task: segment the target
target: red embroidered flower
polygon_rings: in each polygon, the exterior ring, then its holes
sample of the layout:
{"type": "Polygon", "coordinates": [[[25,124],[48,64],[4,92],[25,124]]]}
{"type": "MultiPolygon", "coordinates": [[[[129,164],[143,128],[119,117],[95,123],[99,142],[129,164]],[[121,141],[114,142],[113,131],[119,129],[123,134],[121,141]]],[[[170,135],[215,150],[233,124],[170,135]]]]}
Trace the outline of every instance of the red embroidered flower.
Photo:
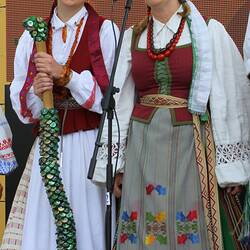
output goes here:
{"type": "Polygon", "coordinates": [[[190,211],[187,217],[189,221],[192,221],[198,218],[197,211],[195,210],[191,211],[190,211]]]}
{"type": "Polygon", "coordinates": [[[131,216],[130,217],[131,221],[133,221],[137,220],[138,215],[136,211],[132,212],[131,211],[131,216]]]}
{"type": "Polygon", "coordinates": [[[186,243],[187,239],[187,235],[183,234],[184,235],[179,235],[177,239],[178,244],[183,245],[186,243]]]}
{"type": "Polygon", "coordinates": [[[128,239],[128,235],[126,234],[122,234],[121,233],[119,242],[122,243],[126,243],[124,242],[128,239]]]}
{"type": "Polygon", "coordinates": [[[146,191],[147,195],[150,195],[155,188],[154,185],[150,184],[148,186],[147,184],[146,191]]]}

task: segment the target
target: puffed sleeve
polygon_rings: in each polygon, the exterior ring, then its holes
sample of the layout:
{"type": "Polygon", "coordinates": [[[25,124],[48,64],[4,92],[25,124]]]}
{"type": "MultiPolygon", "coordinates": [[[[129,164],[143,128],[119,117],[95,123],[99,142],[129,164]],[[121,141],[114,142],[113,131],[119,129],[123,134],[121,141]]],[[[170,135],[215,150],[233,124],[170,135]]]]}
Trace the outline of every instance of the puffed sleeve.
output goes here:
{"type": "MultiPolygon", "coordinates": [[[[13,108],[17,114],[20,120],[24,123],[30,123],[30,118],[24,118],[21,113],[20,94],[26,79],[28,69],[29,61],[32,52],[33,46],[33,41],[28,32],[26,30],[20,38],[18,44],[15,55],[14,64],[14,78],[10,86],[10,96],[13,108]]],[[[40,112],[43,106],[41,99],[37,95],[36,97],[32,86],[27,94],[26,101],[27,107],[32,113],[33,119],[39,119],[40,112]]]]}
{"type": "MultiPolygon", "coordinates": [[[[100,88],[96,79],[89,70],[85,70],[79,73],[73,71],[71,81],[65,86],[70,90],[73,97],[79,104],[85,108],[98,113],[102,113],[101,102],[103,96],[100,88]]],[[[119,31],[118,27],[114,24],[114,31],[113,31],[112,24],[110,20],[105,20],[102,25],[100,31],[100,43],[103,56],[104,62],[108,76],[110,77],[111,72],[114,59],[116,43],[115,42],[115,36],[118,40],[119,36],[119,31]],[[114,33],[115,31],[115,35],[114,37],[114,33]]]]}
{"type": "MultiPolygon", "coordinates": [[[[115,95],[116,109],[117,114],[119,122],[120,130],[120,145],[118,143],[118,128],[115,119],[113,120],[112,157],[113,166],[115,169],[115,163],[118,156],[117,172],[123,172],[125,162],[126,152],[126,144],[127,138],[130,119],[131,115],[134,105],[134,84],[131,73],[131,50],[132,28],[129,28],[125,33],[121,50],[114,82],[115,87],[119,88],[120,92],[115,95]],[[119,155],[117,151],[119,145],[120,146],[119,155]]],[[[93,180],[100,183],[104,183],[106,180],[107,151],[108,131],[107,122],[106,120],[103,132],[101,141],[103,146],[99,149],[96,167],[93,180]]]]}
{"type": "Polygon", "coordinates": [[[249,122],[249,115],[250,107],[249,103],[250,97],[250,89],[249,82],[246,76],[243,60],[236,46],[222,24],[214,20],[210,20],[208,28],[210,32],[213,46],[213,51],[214,59],[213,66],[212,88],[210,98],[210,103],[211,115],[216,151],[216,174],[218,182],[221,187],[239,185],[247,183],[250,177],[250,152],[249,135],[250,131],[249,122]]]}

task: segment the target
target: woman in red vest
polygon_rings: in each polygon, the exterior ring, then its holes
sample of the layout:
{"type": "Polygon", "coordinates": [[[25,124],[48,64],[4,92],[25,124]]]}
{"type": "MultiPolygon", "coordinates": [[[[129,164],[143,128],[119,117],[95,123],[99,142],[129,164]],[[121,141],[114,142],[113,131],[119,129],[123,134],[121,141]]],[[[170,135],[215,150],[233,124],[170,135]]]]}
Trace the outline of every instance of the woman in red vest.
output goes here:
{"type": "MultiPolygon", "coordinates": [[[[62,180],[73,214],[75,229],[66,236],[63,231],[68,227],[71,216],[68,211],[60,211],[61,219],[55,223],[52,212],[39,169],[39,145],[37,139],[27,165],[17,193],[4,236],[1,249],[44,250],[67,249],[90,250],[104,250],[105,246],[104,231],[105,195],[105,188],[93,184],[86,178],[89,164],[93,149],[101,112],[101,100],[108,84],[114,57],[115,47],[115,40],[111,22],[98,15],[92,7],[83,0],[58,0],[53,6],[49,20],[49,36],[47,44],[48,53],[37,53],[32,39],[26,30],[19,40],[15,58],[15,76],[10,88],[12,105],[21,121],[25,123],[36,122],[43,107],[41,97],[44,91],[53,89],[55,106],[59,112],[61,130],[60,151],[60,169],[62,180]],[[61,244],[60,239],[65,240],[65,245],[61,244]],[[69,239],[76,239],[76,244],[69,239]]],[[[118,35],[118,27],[114,25],[116,35],[118,35]]]]}
{"type": "MultiPolygon", "coordinates": [[[[206,20],[191,1],[179,0],[146,0],[149,10],[149,15],[147,19],[126,31],[115,81],[115,85],[122,91],[116,97],[118,117],[120,121],[121,145],[115,191],[117,195],[121,195],[120,186],[122,182],[122,198],[117,239],[117,250],[209,250],[227,250],[246,249],[239,241],[241,213],[238,202],[233,196],[241,191],[239,186],[248,183],[250,176],[250,155],[249,104],[250,88],[245,73],[243,60],[238,50],[222,24],[213,19],[206,20]],[[219,190],[217,183],[226,190],[222,191],[223,202],[219,203],[219,190]],[[227,220],[229,214],[233,220],[227,220]]],[[[105,173],[102,168],[105,161],[100,158],[95,178],[100,181],[104,180],[105,173]]],[[[117,142],[117,129],[114,129],[115,137],[113,141],[117,142]]],[[[107,143],[107,136],[104,132],[103,142],[107,143]]],[[[118,151],[114,150],[114,161],[118,151]]],[[[102,150],[105,152],[105,143],[102,150]]]]}

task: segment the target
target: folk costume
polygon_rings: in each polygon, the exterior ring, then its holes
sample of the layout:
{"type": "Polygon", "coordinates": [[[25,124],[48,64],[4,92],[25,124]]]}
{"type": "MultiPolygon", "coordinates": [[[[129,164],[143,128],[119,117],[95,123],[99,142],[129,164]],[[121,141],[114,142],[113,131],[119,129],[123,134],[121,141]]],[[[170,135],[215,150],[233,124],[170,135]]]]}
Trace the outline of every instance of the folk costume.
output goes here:
{"type": "MultiPolygon", "coordinates": [[[[189,0],[187,4],[191,11],[187,17],[182,17],[183,5],[165,25],[151,16],[146,26],[136,25],[126,31],[115,81],[116,85],[122,91],[116,96],[117,112],[120,123],[121,143],[118,168],[117,172],[124,172],[122,188],[122,198],[117,238],[117,250],[180,250],[185,249],[200,250],[245,249],[237,240],[239,233],[240,212],[238,208],[236,217],[230,201],[231,197],[224,196],[227,211],[219,203],[218,184],[222,187],[247,184],[250,176],[249,147],[249,118],[247,112],[249,108],[249,92],[250,88],[245,75],[243,60],[233,41],[220,23],[212,19],[207,22],[193,4],[189,0]],[[226,221],[228,209],[232,215],[235,225],[226,221]],[[222,227],[228,230],[224,236],[222,227]]],[[[105,178],[105,166],[107,134],[104,134],[102,140],[104,144],[101,151],[95,176],[96,181],[103,182],[105,178]]],[[[114,124],[114,162],[117,155],[117,128],[114,124]]]]}
{"type": "MultiPolygon", "coordinates": [[[[60,171],[65,190],[72,209],[75,222],[77,247],[78,250],[101,250],[105,248],[104,229],[105,201],[105,188],[94,185],[87,177],[88,168],[93,149],[101,112],[101,100],[108,84],[113,62],[115,47],[115,41],[111,22],[99,16],[89,4],[86,5],[68,21],[64,23],[58,18],[56,6],[53,6],[49,22],[51,38],[47,45],[52,47],[52,55],[58,63],[64,65],[70,60],[70,66],[72,74],[69,83],[64,87],[54,84],[53,95],[54,93],[55,106],[59,111],[61,134],[59,145],[60,157],[60,171]],[[71,48],[76,45],[74,52],[71,48]]],[[[43,250],[57,250],[56,234],[56,227],[51,208],[45,190],[39,168],[39,140],[37,139],[34,145],[16,195],[6,229],[2,244],[1,249],[13,249],[28,250],[32,249],[43,250]]],[[[25,31],[19,41],[15,58],[15,76],[10,88],[12,105],[21,121],[25,123],[36,123],[39,127],[38,120],[40,112],[43,107],[41,99],[35,95],[32,85],[36,70],[33,60],[36,48],[29,34],[25,31]]],[[[66,215],[62,220],[63,225],[67,226],[67,220],[66,215]]],[[[115,25],[116,36],[119,30],[115,25]]]]}

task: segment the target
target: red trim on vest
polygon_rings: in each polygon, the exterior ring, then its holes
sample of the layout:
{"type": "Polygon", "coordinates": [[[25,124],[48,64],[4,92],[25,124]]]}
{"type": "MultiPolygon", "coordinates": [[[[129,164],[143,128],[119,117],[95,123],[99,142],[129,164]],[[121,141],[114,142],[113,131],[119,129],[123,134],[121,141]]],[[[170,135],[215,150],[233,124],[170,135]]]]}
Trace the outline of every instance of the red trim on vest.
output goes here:
{"type": "Polygon", "coordinates": [[[93,27],[98,27],[100,24],[100,18],[104,21],[105,20],[100,17],[99,17],[95,10],[92,7],[92,6],[85,2],[85,6],[89,14],[88,21],[86,25],[86,28],[88,32],[88,36],[89,38],[88,43],[90,55],[91,63],[95,77],[102,91],[104,94],[109,84],[109,79],[104,62],[101,49],[99,33],[94,31],[93,27]]]}
{"type": "Polygon", "coordinates": [[[31,111],[27,106],[27,95],[33,83],[35,75],[37,74],[36,68],[34,62],[34,56],[36,52],[36,49],[34,45],[33,48],[32,53],[29,60],[28,71],[24,85],[20,92],[19,96],[21,108],[21,114],[24,118],[28,118],[29,120],[29,122],[33,123],[37,121],[33,118],[33,116],[31,111]]]}
{"type": "Polygon", "coordinates": [[[88,109],[88,110],[92,108],[94,104],[95,100],[96,91],[97,83],[95,78],[93,76],[94,86],[93,88],[90,96],[87,100],[82,106],[86,109],[88,109]]]}

